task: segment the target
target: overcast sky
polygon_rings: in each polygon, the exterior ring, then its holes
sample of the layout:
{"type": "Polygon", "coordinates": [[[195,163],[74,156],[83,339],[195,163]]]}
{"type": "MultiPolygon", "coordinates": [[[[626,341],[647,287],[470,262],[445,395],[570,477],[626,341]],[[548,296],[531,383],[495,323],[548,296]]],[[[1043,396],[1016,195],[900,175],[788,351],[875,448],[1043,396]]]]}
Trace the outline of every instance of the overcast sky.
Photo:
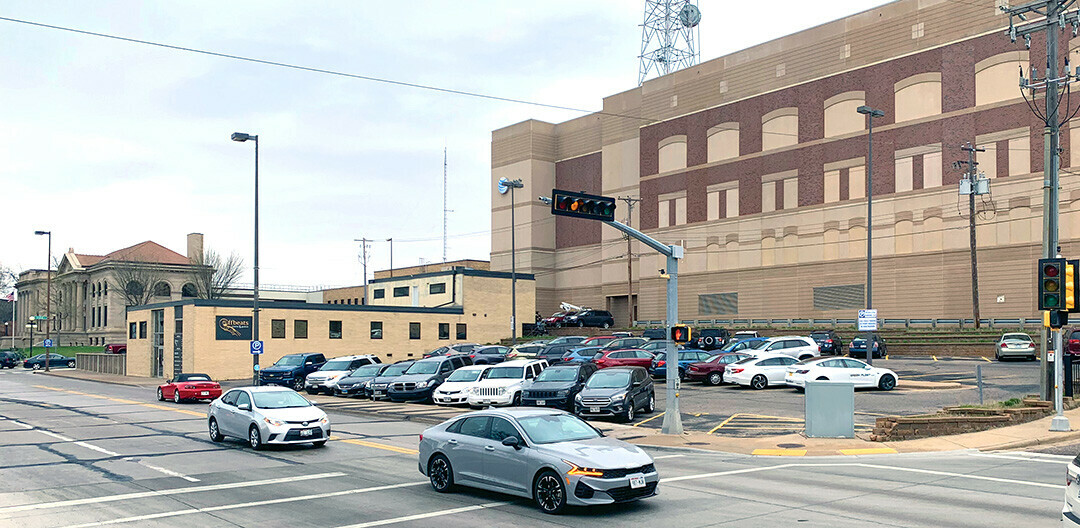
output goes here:
{"type": "MultiPolygon", "coordinates": [[[[253,145],[228,140],[234,130],[260,135],[261,282],[265,284],[340,285],[362,283],[356,238],[375,239],[368,272],[389,266],[388,237],[394,237],[394,262],[399,266],[441,260],[443,147],[449,151],[449,259],[490,257],[490,131],[530,118],[559,123],[582,114],[468,97],[237,61],[0,20],[0,265],[19,270],[44,267],[46,244],[33,230],[52,230],[54,255],[73,247],[80,253],[101,254],[150,239],[184,254],[186,233],[204,232],[207,245],[225,253],[236,251],[252,265],[253,145]]],[[[186,1],[181,2],[6,0],[0,3],[0,16],[211,51],[596,111],[605,97],[636,86],[644,2],[638,0],[377,2],[186,1]]],[[[755,3],[700,0],[702,61],[879,5],[880,1],[773,2],[766,18],[755,3]]]]}

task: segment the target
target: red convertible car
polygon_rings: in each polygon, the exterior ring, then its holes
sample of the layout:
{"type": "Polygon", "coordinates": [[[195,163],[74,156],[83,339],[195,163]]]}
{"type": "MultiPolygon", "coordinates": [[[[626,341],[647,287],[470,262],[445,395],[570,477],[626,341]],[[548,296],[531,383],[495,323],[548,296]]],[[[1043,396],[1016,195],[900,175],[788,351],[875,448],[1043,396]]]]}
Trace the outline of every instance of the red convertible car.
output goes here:
{"type": "Polygon", "coordinates": [[[207,374],[187,373],[189,374],[179,374],[173,379],[158,387],[157,392],[158,400],[163,401],[170,399],[177,403],[186,400],[212,400],[221,396],[222,391],[220,386],[217,382],[213,382],[207,374]]]}

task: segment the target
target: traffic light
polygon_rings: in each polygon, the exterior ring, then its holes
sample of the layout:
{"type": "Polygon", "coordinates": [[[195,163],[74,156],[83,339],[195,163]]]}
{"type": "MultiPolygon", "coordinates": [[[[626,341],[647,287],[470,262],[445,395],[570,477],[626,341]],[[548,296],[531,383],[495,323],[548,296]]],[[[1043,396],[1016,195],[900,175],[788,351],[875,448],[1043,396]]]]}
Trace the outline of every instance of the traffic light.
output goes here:
{"type": "Polygon", "coordinates": [[[551,210],[552,214],[607,221],[613,221],[616,207],[614,198],[569,191],[553,189],[552,193],[551,210]]]}
{"type": "Polygon", "coordinates": [[[1065,293],[1066,265],[1066,260],[1062,258],[1054,258],[1050,259],[1038,259],[1038,310],[1044,310],[1059,311],[1066,310],[1063,298],[1065,293]]]}
{"type": "Polygon", "coordinates": [[[671,340],[677,343],[687,343],[691,341],[692,337],[692,333],[691,329],[688,325],[681,324],[672,326],[670,336],[671,340]]]}
{"type": "Polygon", "coordinates": [[[1077,268],[1080,261],[1072,260],[1066,261],[1064,285],[1064,302],[1066,311],[1072,312],[1076,312],[1077,272],[1077,268]]]}

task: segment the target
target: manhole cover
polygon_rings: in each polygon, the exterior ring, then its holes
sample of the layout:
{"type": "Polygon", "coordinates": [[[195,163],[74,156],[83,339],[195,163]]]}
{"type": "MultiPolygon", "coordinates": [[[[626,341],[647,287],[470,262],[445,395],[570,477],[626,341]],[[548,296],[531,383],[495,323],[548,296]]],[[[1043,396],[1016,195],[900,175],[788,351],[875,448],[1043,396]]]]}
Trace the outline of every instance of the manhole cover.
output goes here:
{"type": "Polygon", "coordinates": [[[777,444],[777,447],[782,448],[799,448],[806,447],[802,444],[792,443],[785,443],[781,444],[777,444]]]}

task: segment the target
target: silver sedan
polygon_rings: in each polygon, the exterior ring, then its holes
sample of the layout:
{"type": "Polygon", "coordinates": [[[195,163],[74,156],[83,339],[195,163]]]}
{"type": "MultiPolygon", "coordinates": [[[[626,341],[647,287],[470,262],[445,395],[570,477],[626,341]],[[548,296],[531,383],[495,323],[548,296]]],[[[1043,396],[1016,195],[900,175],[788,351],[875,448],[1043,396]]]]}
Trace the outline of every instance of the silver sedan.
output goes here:
{"type": "Polygon", "coordinates": [[[656,495],[659,478],[651,457],[640,448],[606,436],[573,414],[551,409],[511,408],[473,412],[462,415],[424,431],[419,446],[419,471],[429,477],[432,487],[439,492],[449,492],[456,484],[533,499],[543,513],[558,514],[568,505],[587,506],[631,501],[656,495]]]}
{"type": "Polygon", "coordinates": [[[208,409],[208,423],[209,435],[212,441],[219,442],[228,436],[246,440],[256,451],[268,444],[284,444],[311,443],[316,447],[322,447],[330,437],[330,423],[326,414],[301,395],[289,388],[270,386],[234,388],[211,403],[208,409]]]}
{"type": "Polygon", "coordinates": [[[999,361],[1007,358],[1018,357],[1033,360],[1037,359],[1037,354],[1035,344],[1027,333],[1006,333],[995,344],[995,358],[999,361]]]}

